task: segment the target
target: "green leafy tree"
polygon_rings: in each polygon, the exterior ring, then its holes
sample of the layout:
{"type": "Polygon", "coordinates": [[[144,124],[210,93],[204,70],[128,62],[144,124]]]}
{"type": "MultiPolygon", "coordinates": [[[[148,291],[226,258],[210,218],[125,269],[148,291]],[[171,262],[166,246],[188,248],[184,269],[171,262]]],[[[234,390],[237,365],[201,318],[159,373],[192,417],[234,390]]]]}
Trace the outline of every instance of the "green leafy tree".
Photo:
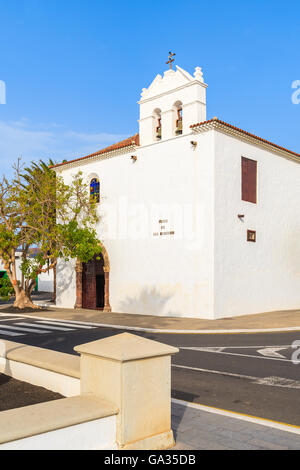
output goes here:
{"type": "Polygon", "coordinates": [[[69,184],[65,183],[61,177],[54,174],[44,162],[34,163],[28,168],[22,169],[19,161],[14,167],[15,174],[11,181],[4,177],[0,182],[0,258],[3,262],[16,297],[15,306],[21,309],[28,307],[35,307],[31,299],[31,295],[36,283],[36,279],[39,274],[55,269],[59,259],[74,259],[80,262],[87,262],[101,252],[100,242],[95,231],[95,225],[98,220],[96,205],[90,200],[88,188],[84,182],[81,171],[73,176],[69,184]],[[17,280],[16,257],[16,252],[21,250],[22,254],[21,270],[22,278],[17,280]],[[36,256],[31,256],[32,248],[36,248],[36,256]]]}

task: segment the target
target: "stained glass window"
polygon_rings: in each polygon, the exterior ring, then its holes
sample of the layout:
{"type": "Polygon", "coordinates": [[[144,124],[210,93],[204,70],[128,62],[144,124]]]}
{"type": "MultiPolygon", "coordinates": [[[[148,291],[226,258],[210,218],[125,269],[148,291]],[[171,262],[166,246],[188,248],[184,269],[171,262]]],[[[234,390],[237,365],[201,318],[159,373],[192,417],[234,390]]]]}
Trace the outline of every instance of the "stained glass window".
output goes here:
{"type": "Polygon", "coordinates": [[[100,203],[100,183],[98,179],[96,178],[95,178],[91,180],[90,185],[90,200],[96,203],[100,203]]]}

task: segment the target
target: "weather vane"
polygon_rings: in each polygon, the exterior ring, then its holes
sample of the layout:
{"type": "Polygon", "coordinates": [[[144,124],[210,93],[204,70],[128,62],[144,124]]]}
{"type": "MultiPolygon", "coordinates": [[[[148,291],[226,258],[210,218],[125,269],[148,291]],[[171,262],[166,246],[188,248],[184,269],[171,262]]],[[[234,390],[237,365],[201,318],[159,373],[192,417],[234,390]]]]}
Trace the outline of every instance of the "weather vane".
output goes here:
{"type": "Polygon", "coordinates": [[[169,61],[165,63],[168,64],[169,64],[170,68],[171,70],[172,68],[172,63],[176,60],[171,58],[177,55],[176,54],[171,52],[170,50],[169,55],[169,61]]]}

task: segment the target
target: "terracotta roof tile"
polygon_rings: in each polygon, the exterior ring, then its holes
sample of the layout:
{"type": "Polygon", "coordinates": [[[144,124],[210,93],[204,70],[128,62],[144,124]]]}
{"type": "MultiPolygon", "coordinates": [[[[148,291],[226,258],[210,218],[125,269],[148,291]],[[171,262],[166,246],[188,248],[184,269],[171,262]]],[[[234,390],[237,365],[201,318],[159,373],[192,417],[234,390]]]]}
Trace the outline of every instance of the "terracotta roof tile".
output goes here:
{"type": "Polygon", "coordinates": [[[259,137],[244,130],[227,123],[216,118],[213,118],[213,119],[206,121],[201,122],[190,126],[191,130],[192,129],[206,125],[210,123],[218,123],[224,126],[232,129],[251,137],[257,139],[257,140],[270,145],[280,150],[282,150],[291,154],[297,157],[300,157],[300,154],[297,153],[280,146],[274,143],[259,137]]]}
{"type": "Polygon", "coordinates": [[[92,154],[72,160],[52,166],[51,168],[55,168],[60,167],[66,165],[70,163],[81,161],[89,158],[107,153],[116,150],[128,147],[133,145],[138,146],[139,146],[139,134],[135,134],[135,135],[124,140],[114,144],[110,146],[100,150],[92,154]]]}
{"type": "MultiPolygon", "coordinates": [[[[139,133],[122,141],[116,143],[110,146],[100,150],[92,154],[76,159],[63,163],[52,166],[51,168],[55,168],[60,167],[66,165],[70,163],[77,162],[81,161],[116,150],[132,146],[132,145],[139,146],[140,144],[139,133]]],[[[300,157],[300,154],[287,149],[267,140],[266,140],[244,130],[227,123],[216,118],[201,122],[190,126],[191,130],[197,128],[213,123],[217,123],[223,126],[239,132],[243,134],[251,137],[261,142],[272,146],[279,150],[287,152],[297,157],[300,157]]]]}

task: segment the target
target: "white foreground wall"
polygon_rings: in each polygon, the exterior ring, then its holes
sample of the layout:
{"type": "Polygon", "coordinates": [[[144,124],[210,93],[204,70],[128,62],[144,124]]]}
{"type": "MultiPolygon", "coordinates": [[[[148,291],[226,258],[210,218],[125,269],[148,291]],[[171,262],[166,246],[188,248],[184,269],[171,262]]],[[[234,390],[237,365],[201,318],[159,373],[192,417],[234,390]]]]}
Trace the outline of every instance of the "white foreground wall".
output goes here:
{"type": "Polygon", "coordinates": [[[74,450],[95,450],[118,449],[115,442],[116,430],[116,415],[96,420],[43,433],[30,437],[9,442],[4,444],[0,444],[0,450],[74,450]]]}
{"type": "MultiPolygon", "coordinates": [[[[124,333],[74,347],[81,357],[7,341],[0,341],[0,368],[5,374],[57,392],[56,378],[60,384],[59,391],[62,395],[70,394],[70,378],[75,379],[78,395],[0,412],[0,450],[83,450],[106,449],[141,450],[160,450],[172,448],[175,444],[171,424],[171,356],[179,352],[177,348],[127,333],[124,333]]],[[[71,388],[74,390],[74,381],[71,388]]]]}

